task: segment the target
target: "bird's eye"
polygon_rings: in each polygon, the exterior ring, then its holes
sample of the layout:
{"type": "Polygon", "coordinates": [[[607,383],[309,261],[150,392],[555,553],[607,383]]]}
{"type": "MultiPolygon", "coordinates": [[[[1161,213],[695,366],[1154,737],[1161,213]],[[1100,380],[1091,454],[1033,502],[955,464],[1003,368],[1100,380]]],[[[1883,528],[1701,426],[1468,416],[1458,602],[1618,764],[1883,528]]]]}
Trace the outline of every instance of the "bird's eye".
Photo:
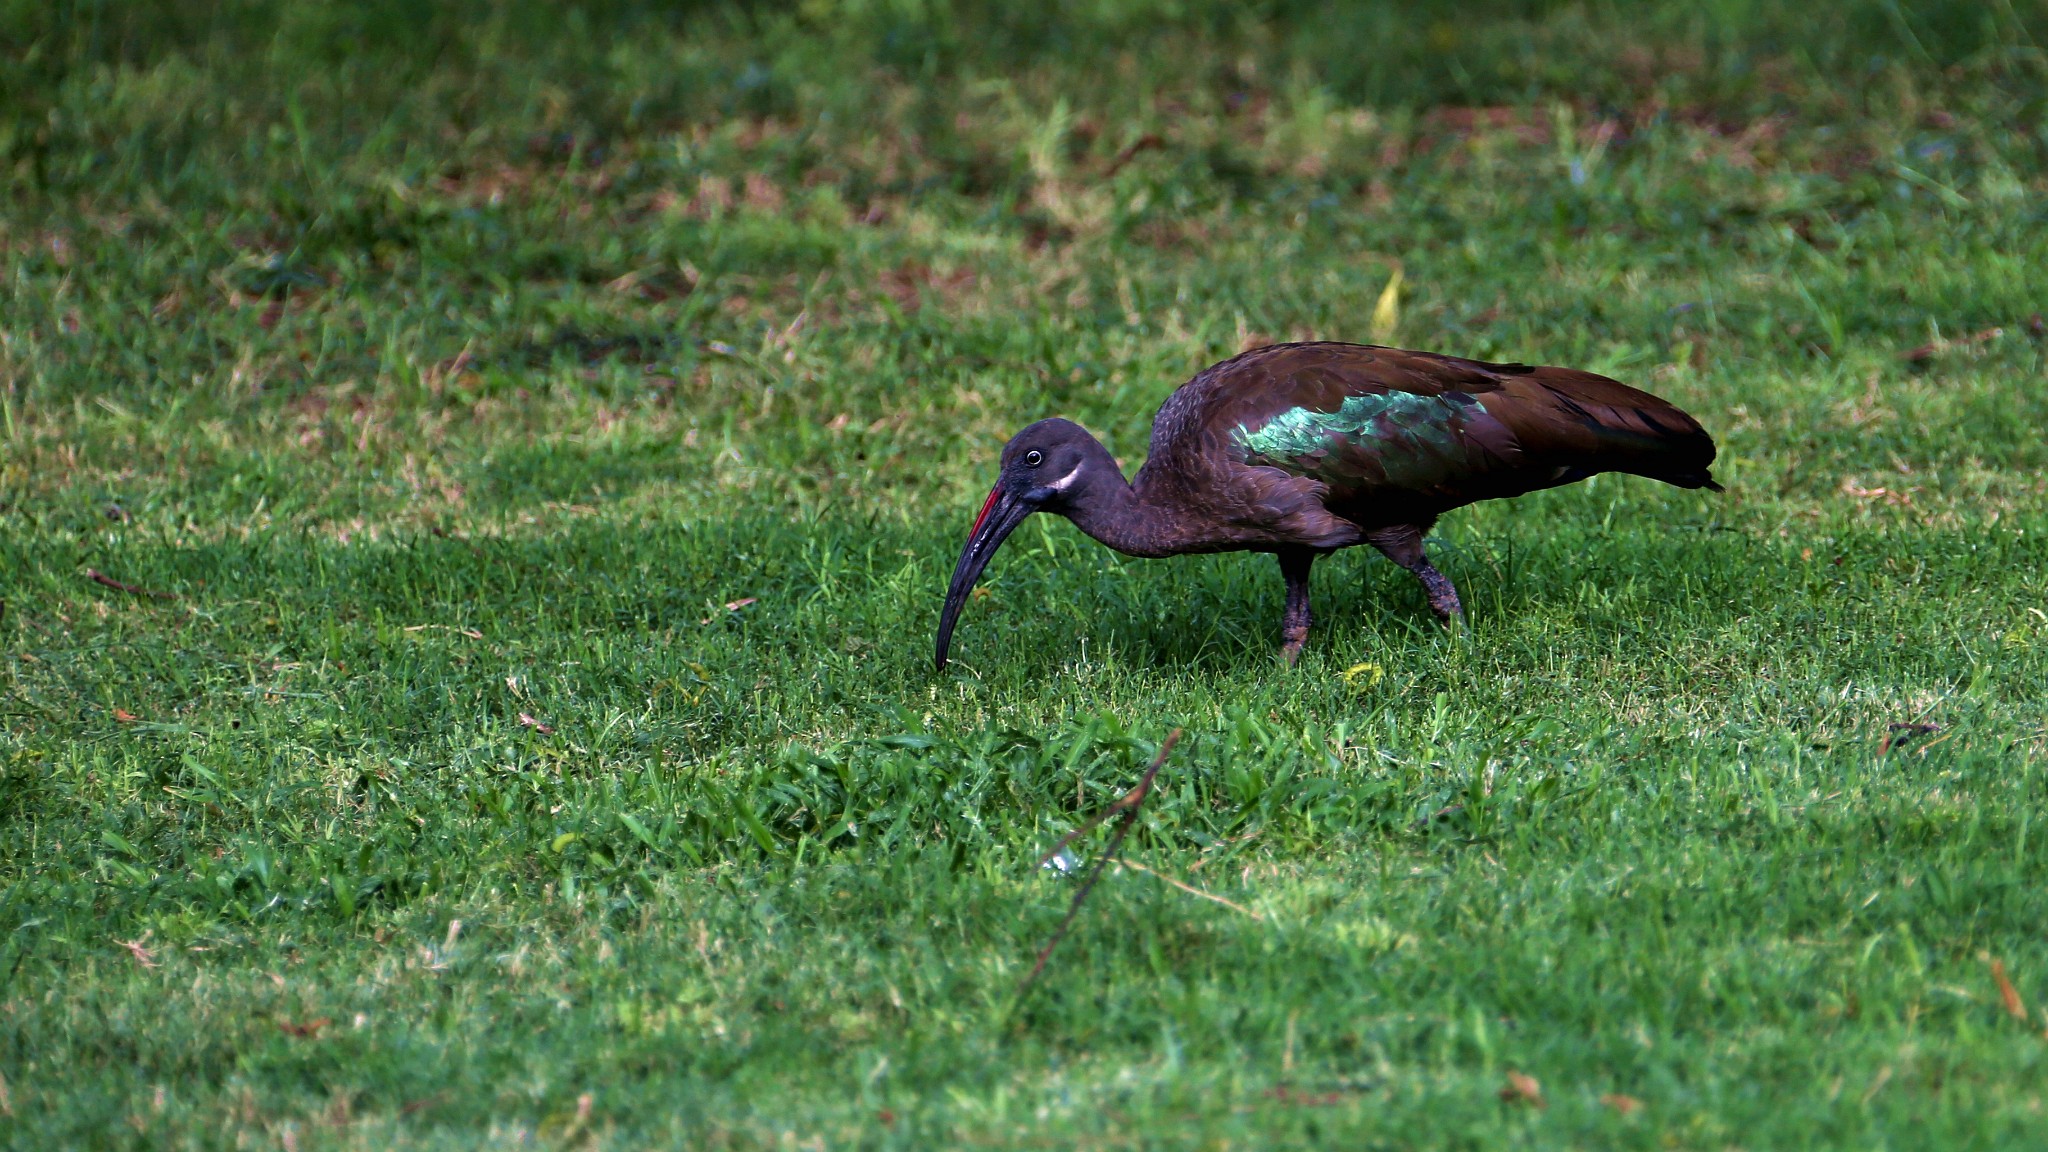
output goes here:
{"type": "Polygon", "coordinates": [[[1026,453],[1024,458],[1025,466],[1034,468],[1039,466],[1043,461],[1043,457],[1042,453],[1036,450],[1031,450],[1026,453]]]}

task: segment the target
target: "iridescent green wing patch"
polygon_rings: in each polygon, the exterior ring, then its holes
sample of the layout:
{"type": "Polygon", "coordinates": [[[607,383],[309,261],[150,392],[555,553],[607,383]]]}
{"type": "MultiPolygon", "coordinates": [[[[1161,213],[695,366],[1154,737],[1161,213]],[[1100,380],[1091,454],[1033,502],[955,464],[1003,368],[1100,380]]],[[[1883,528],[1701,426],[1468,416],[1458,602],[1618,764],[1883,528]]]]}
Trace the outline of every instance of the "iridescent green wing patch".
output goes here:
{"type": "Polygon", "coordinates": [[[1508,455],[1518,455],[1511,434],[1487,412],[1479,399],[1458,391],[1429,396],[1392,391],[1348,397],[1335,413],[1295,406],[1257,426],[1239,425],[1231,437],[1246,464],[1272,466],[1322,481],[1339,491],[1386,486],[1422,492],[1506,465],[1508,455]]]}

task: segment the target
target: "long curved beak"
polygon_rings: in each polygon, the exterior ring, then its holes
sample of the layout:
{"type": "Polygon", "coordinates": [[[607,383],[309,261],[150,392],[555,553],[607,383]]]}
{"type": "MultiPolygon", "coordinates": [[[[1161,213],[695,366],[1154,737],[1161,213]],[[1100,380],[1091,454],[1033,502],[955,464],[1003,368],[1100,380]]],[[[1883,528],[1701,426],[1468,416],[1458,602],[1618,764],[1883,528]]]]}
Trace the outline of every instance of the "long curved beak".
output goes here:
{"type": "Polygon", "coordinates": [[[1038,509],[1039,502],[1027,496],[1015,496],[999,485],[990,493],[970,533],[951,579],[937,634],[934,670],[943,670],[946,666],[951,638],[961,609],[980,575],[1007,536],[1029,515],[1038,509]]]}

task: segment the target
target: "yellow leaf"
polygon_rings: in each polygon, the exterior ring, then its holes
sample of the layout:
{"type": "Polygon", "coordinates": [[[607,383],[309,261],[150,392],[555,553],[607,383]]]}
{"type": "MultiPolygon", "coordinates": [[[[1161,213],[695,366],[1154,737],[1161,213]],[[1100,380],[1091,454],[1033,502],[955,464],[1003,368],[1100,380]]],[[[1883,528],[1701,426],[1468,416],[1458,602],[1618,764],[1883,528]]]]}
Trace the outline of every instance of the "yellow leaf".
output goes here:
{"type": "Polygon", "coordinates": [[[1345,684],[1355,688],[1369,688],[1378,684],[1384,675],[1384,670],[1379,664],[1367,662],[1353,665],[1345,670],[1342,677],[1345,684]]]}
{"type": "Polygon", "coordinates": [[[1396,266],[1378,298],[1373,314],[1370,331],[1373,341],[1387,344],[1394,339],[1399,321],[1399,299],[1403,276],[1402,268],[1396,266]]]}

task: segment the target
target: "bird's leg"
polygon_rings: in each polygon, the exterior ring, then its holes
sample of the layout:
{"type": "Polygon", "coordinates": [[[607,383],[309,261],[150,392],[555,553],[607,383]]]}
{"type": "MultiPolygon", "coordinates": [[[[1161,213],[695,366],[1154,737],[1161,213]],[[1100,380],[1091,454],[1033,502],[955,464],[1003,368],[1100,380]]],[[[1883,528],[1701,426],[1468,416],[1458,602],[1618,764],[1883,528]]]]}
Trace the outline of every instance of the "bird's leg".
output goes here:
{"type": "Polygon", "coordinates": [[[1309,597],[1311,568],[1317,554],[1307,549],[1287,549],[1276,553],[1286,585],[1286,597],[1282,626],[1282,656],[1290,666],[1296,662],[1305,643],[1312,621],[1309,597]]]}
{"type": "Polygon", "coordinates": [[[1367,532],[1367,540],[1392,561],[1412,573],[1424,587],[1433,611],[1445,623],[1463,622],[1462,608],[1455,586],[1428,561],[1422,545],[1422,527],[1415,525],[1400,525],[1367,532]]]}

